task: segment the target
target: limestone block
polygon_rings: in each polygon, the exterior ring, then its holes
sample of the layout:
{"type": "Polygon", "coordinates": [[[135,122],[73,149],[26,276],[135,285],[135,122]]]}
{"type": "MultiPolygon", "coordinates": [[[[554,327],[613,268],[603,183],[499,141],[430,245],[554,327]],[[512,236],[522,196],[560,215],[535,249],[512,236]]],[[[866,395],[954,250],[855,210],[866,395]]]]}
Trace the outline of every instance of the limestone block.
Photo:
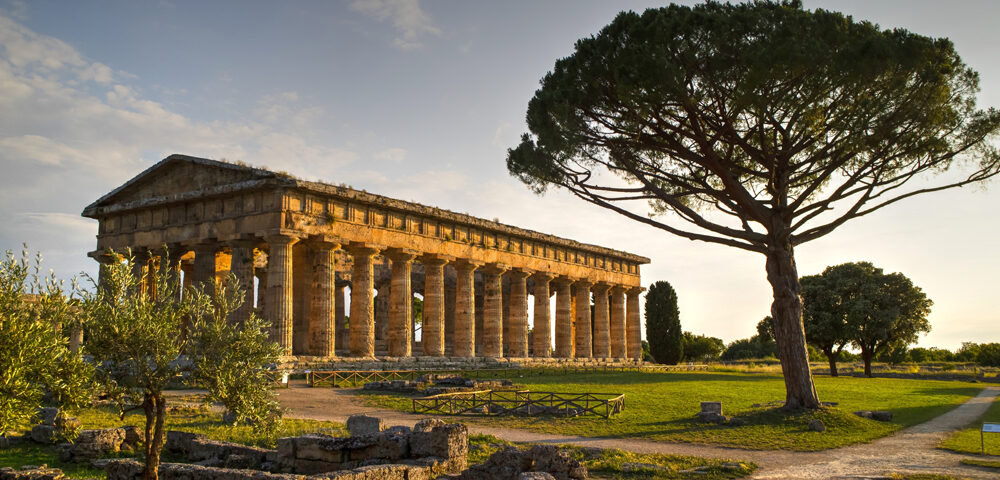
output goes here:
{"type": "Polygon", "coordinates": [[[47,468],[44,465],[40,467],[16,469],[9,467],[0,468],[0,480],[61,480],[65,478],[61,469],[47,468]]]}
{"type": "Polygon", "coordinates": [[[57,408],[47,407],[45,408],[39,408],[37,415],[39,418],[39,423],[42,425],[56,426],[55,422],[61,411],[57,408]]]}
{"type": "Polygon", "coordinates": [[[450,424],[436,427],[429,431],[415,432],[410,436],[411,456],[416,457],[436,457],[444,459],[451,463],[453,469],[460,470],[465,468],[468,449],[468,428],[462,424],[450,424]]]}
{"type": "Polygon", "coordinates": [[[415,432],[428,432],[432,430],[437,427],[444,426],[445,422],[441,420],[434,418],[427,418],[419,421],[414,425],[413,430],[415,432]]]}
{"type": "Polygon", "coordinates": [[[103,429],[83,430],[72,443],[60,445],[60,456],[63,461],[86,461],[118,452],[127,436],[124,428],[112,428],[110,429],[103,429]]]}
{"type": "Polygon", "coordinates": [[[550,474],[558,480],[579,479],[586,479],[588,474],[586,468],[577,461],[569,457],[567,453],[560,451],[557,446],[549,445],[535,445],[528,452],[532,462],[532,470],[538,472],[545,472],[550,474]]]}
{"type": "Polygon", "coordinates": [[[59,437],[58,429],[52,425],[37,425],[32,428],[29,436],[35,442],[43,444],[53,444],[57,442],[59,437]]]}
{"type": "Polygon", "coordinates": [[[374,452],[375,458],[381,460],[396,460],[407,457],[410,453],[410,439],[408,434],[402,434],[391,432],[383,432],[378,438],[374,452]]]}
{"type": "Polygon", "coordinates": [[[352,437],[382,432],[385,428],[385,427],[380,418],[360,414],[349,416],[346,425],[352,437]]]}
{"type": "Polygon", "coordinates": [[[298,474],[303,474],[308,475],[329,472],[341,469],[341,464],[316,460],[296,459],[294,462],[294,472],[298,474]]]}
{"type": "Polygon", "coordinates": [[[719,415],[723,414],[721,402],[701,402],[701,413],[714,413],[719,415]]]}

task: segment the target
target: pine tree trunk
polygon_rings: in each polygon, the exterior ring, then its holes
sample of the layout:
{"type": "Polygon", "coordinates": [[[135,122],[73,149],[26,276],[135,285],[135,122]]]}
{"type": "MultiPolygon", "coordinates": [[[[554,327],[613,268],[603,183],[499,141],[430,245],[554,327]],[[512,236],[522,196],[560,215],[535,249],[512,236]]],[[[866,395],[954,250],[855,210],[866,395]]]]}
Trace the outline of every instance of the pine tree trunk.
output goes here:
{"type": "Polygon", "coordinates": [[[836,359],[840,352],[834,353],[825,352],[828,358],[830,369],[830,373],[831,377],[837,377],[838,375],[837,367],[836,363],[836,359]]]}
{"type": "Polygon", "coordinates": [[[801,288],[795,263],[792,246],[787,240],[780,239],[770,244],[766,259],[767,278],[773,290],[772,317],[774,319],[775,337],[786,388],[786,396],[785,409],[811,408],[820,408],[821,404],[814,386],[806,346],[802,316],[801,288]]]}

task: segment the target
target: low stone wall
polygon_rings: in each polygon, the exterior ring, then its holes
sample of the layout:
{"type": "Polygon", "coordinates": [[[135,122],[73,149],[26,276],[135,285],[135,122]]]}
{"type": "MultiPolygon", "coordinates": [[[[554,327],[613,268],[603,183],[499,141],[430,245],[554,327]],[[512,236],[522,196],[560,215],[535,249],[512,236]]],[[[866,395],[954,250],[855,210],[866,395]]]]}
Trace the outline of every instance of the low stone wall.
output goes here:
{"type": "Polygon", "coordinates": [[[389,391],[401,393],[414,394],[418,393],[427,396],[449,393],[467,392],[485,390],[511,390],[524,387],[515,385],[510,379],[495,379],[485,380],[467,379],[460,376],[428,373],[420,376],[415,380],[404,380],[376,381],[367,383],[363,386],[363,390],[384,391],[389,391]]]}
{"type": "Polygon", "coordinates": [[[462,370],[504,368],[571,368],[632,367],[642,365],[641,361],[634,359],[595,358],[589,359],[563,358],[520,358],[450,357],[387,357],[365,358],[341,357],[334,359],[320,357],[298,356],[296,357],[285,357],[285,361],[278,366],[278,370],[296,373],[303,373],[310,370],[317,371],[348,370],[462,370]]]}
{"type": "Polygon", "coordinates": [[[212,440],[200,434],[176,431],[169,431],[164,446],[165,452],[178,456],[188,462],[197,462],[203,466],[257,469],[271,471],[279,469],[278,451],[234,443],[212,440]]]}
{"type": "Polygon", "coordinates": [[[63,480],[65,477],[62,470],[54,468],[48,468],[44,465],[41,466],[24,468],[20,469],[16,469],[8,467],[0,468],[0,480],[63,480]]]}

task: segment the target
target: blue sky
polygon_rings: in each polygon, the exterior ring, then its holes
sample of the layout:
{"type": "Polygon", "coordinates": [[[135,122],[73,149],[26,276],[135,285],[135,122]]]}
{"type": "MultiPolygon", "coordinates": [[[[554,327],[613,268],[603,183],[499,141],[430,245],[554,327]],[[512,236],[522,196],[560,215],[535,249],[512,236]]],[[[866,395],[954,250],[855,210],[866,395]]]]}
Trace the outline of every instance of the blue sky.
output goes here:
{"type": "MultiPolygon", "coordinates": [[[[46,264],[63,277],[97,268],[84,254],[95,246],[96,223],[78,216],[83,207],[171,152],[242,161],[336,184],[343,183],[389,196],[424,203],[648,256],[653,262],[643,270],[643,283],[668,279],[678,291],[684,329],[732,340],[753,334],[755,323],[769,312],[770,292],[759,255],[679,239],[556,192],[537,197],[506,173],[505,154],[524,130],[524,110],[538,83],[557,58],[571,54],[574,40],[597,32],[621,10],[655,6],[650,2],[563,1],[467,1],[365,0],[338,2],[120,2],[0,1],[0,219],[0,250],[19,249],[22,242],[46,255],[46,264]]],[[[933,298],[932,331],[920,344],[957,348],[962,341],[1000,341],[1000,314],[995,306],[1000,255],[997,184],[917,198],[853,222],[821,240],[801,245],[796,252],[801,275],[818,273],[827,265],[862,260],[908,275],[933,298]]],[[[807,8],[832,8],[879,24],[952,39],[966,62],[981,73],[981,106],[1000,106],[1000,76],[995,53],[1000,37],[994,24],[1000,5],[994,2],[842,1],[805,3],[807,8]]]]}

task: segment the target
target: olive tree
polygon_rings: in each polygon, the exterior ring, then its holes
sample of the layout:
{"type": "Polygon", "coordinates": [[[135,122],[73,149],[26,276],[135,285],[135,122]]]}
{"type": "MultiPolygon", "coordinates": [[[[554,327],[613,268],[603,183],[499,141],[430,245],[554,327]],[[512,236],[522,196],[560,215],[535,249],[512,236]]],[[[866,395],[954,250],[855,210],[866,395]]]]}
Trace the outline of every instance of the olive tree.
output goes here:
{"type": "MultiPolygon", "coordinates": [[[[145,413],[143,480],[155,480],[164,438],[167,400],[163,389],[182,374],[205,382],[211,398],[221,401],[230,411],[234,421],[258,421],[274,426],[274,416],[281,414],[266,383],[251,384],[262,379],[263,362],[271,362],[276,357],[277,347],[270,343],[261,332],[264,325],[253,317],[242,325],[228,325],[225,320],[239,307],[242,296],[238,287],[212,286],[214,298],[197,287],[181,290],[179,279],[172,269],[149,270],[136,267],[130,255],[126,252],[125,259],[101,265],[101,283],[88,292],[85,301],[87,343],[85,349],[93,357],[99,383],[110,398],[117,403],[122,413],[139,408],[145,413]]],[[[109,252],[109,258],[120,258],[115,252],[109,252]]]]}
{"type": "Polygon", "coordinates": [[[63,284],[52,275],[39,276],[41,257],[31,263],[25,250],[19,257],[9,250],[0,261],[0,437],[28,427],[47,394],[63,407],[79,407],[89,402],[92,370],[79,353],[70,351],[61,327],[71,322],[74,315],[73,300],[63,289],[63,284]]]}
{"type": "Polygon", "coordinates": [[[1000,126],[1000,112],[977,109],[978,75],[963,63],[950,41],[923,36],[900,29],[886,30],[835,12],[803,9],[800,2],[775,3],[762,1],[738,4],[712,2],[690,7],[676,5],[639,12],[622,12],[596,35],[577,41],[573,54],[556,62],[527,106],[527,132],[507,156],[508,171],[539,193],[552,186],[641,223],[684,238],[723,245],[761,254],[773,297],[771,313],[786,389],[786,407],[821,407],[808,364],[795,248],[827,235],[845,223],[914,196],[983,181],[1000,173],[1000,154],[991,142],[1000,126]]]}

